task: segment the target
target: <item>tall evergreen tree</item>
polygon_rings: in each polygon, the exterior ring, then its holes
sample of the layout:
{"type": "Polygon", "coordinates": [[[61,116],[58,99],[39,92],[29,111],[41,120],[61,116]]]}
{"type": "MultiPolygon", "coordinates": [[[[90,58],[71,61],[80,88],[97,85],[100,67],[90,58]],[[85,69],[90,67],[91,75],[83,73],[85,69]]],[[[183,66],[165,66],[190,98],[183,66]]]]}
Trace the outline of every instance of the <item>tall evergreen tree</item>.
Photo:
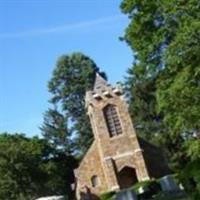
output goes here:
{"type": "MultiPolygon", "coordinates": [[[[59,58],[55,69],[54,69],[52,77],[48,85],[49,90],[52,95],[50,102],[56,107],[57,111],[48,110],[45,116],[44,123],[42,127],[42,131],[44,136],[52,139],[55,141],[67,141],[67,144],[63,143],[64,146],[68,146],[73,141],[73,152],[85,153],[91,143],[93,138],[90,124],[89,119],[86,112],[85,105],[85,94],[87,90],[92,88],[94,82],[95,76],[97,72],[105,77],[105,74],[99,71],[99,69],[95,63],[87,56],[81,53],[74,53],[70,55],[64,55],[59,58]],[[55,120],[58,116],[59,120],[55,120]],[[63,135],[65,131],[66,136],[63,135]]],[[[69,150],[71,148],[65,147],[69,150]]]]}
{"type": "Polygon", "coordinates": [[[54,108],[49,109],[45,112],[44,116],[44,120],[43,124],[40,129],[41,129],[42,134],[46,140],[50,143],[53,148],[59,150],[63,152],[67,155],[71,155],[71,154],[73,150],[73,145],[70,132],[68,126],[68,121],[67,117],[60,113],[56,107],[54,105],[54,108]]]}

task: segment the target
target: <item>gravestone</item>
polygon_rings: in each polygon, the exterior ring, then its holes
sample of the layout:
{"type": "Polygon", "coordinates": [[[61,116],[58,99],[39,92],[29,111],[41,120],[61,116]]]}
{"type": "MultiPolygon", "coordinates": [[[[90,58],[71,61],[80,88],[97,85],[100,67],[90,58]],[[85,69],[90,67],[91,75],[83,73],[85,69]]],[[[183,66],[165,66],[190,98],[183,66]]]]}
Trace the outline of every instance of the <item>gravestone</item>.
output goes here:
{"type": "Polygon", "coordinates": [[[118,193],[117,192],[116,199],[114,200],[138,200],[137,196],[133,191],[127,190],[123,190],[125,191],[122,191],[118,193]]]}
{"type": "Polygon", "coordinates": [[[48,197],[41,197],[34,200],[64,200],[65,199],[64,196],[50,196],[48,197]]]}
{"type": "Polygon", "coordinates": [[[180,189],[178,185],[176,183],[174,179],[171,175],[166,175],[168,176],[165,176],[160,179],[160,183],[162,191],[169,192],[176,192],[180,191],[180,189]]]}

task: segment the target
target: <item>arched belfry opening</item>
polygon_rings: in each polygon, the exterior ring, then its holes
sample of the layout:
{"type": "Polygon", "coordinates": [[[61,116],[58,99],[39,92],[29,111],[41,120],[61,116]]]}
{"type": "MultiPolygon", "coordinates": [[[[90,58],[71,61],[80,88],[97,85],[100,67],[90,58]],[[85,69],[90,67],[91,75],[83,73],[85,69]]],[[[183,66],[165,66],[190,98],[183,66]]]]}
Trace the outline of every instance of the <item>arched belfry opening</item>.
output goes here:
{"type": "Polygon", "coordinates": [[[121,190],[122,189],[128,188],[132,186],[136,183],[138,182],[137,174],[136,173],[136,169],[131,167],[126,166],[119,172],[118,173],[118,182],[121,190]]]}
{"type": "Polygon", "coordinates": [[[107,127],[110,137],[116,136],[117,135],[122,134],[122,129],[120,121],[117,110],[116,106],[111,104],[107,104],[109,105],[105,106],[103,110],[104,116],[106,123],[107,127]]]}

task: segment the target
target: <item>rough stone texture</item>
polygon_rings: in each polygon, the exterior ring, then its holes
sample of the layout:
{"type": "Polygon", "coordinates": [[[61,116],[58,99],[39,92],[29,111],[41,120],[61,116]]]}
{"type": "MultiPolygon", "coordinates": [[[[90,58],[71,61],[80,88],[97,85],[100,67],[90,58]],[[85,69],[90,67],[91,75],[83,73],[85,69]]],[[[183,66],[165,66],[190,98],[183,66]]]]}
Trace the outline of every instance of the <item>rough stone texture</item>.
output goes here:
{"type": "Polygon", "coordinates": [[[91,192],[95,194],[99,194],[101,191],[105,191],[107,188],[106,179],[105,181],[105,176],[104,172],[102,168],[102,165],[96,141],[94,141],[84,158],[81,163],[78,169],[78,171],[76,171],[76,177],[78,180],[78,186],[80,191],[85,190],[85,186],[86,187],[90,188],[91,192]],[[96,175],[100,178],[98,187],[93,188],[91,178],[95,175],[96,175]]]}
{"type": "Polygon", "coordinates": [[[139,143],[128,111],[128,107],[119,88],[114,88],[110,85],[101,77],[97,74],[93,91],[88,91],[86,94],[86,105],[90,119],[95,139],[91,147],[80,164],[79,168],[76,170],[77,186],[77,198],[80,199],[80,193],[85,191],[86,187],[90,194],[97,195],[108,191],[119,190],[122,185],[127,185],[130,181],[130,179],[126,181],[126,177],[133,175],[133,179],[140,181],[151,179],[150,178],[144,158],[143,154],[144,152],[139,143]],[[104,120],[103,108],[109,104],[115,106],[120,122],[122,129],[122,134],[111,137],[110,136],[105,119],[104,120]],[[96,186],[92,186],[91,179],[93,176],[97,176],[99,180],[96,186]],[[123,183],[119,182],[123,180],[123,183]]]}

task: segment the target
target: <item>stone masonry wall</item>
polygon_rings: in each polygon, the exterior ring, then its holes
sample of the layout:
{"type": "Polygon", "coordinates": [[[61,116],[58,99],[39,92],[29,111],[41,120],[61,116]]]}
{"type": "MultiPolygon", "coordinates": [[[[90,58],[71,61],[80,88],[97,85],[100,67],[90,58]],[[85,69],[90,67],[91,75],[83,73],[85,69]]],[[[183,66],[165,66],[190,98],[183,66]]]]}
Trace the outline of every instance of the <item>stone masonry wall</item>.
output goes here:
{"type": "Polygon", "coordinates": [[[107,190],[107,184],[106,182],[104,173],[102,169],[102,165],[98,150],[96,143],[97,142],[94,142],[84,158],[81,163],[78,169],[77,174],[78,181],[79,187],[79,192],[84,191],[84,187],[87,186],[90,190],[92,194],[97,194],[102,193],[102,192],[107,190]],[[98,185],[95,187],[92,186],[91,178],[95,175],[98,176],[99,180],[99,185],[98,185]]]}
{"type": "Polygon", "coordinates": [[[119,190],[120,188],[118,176],[122,169],[128,169],[124,167],[127,167],[133,169],[139,181],[149,179],[147,168],[143,156],[143,151],[140,146],[134,129],[132,123],[128,110],[128,106],[119,91],[118,92],[101,77],[97,74],[96,80],[93,91],[88,91],[86,95],[86,105],[90,119],[95,140],[88,152],[82,161],[78,169],[77,177],[78,181],[78,189],[80,193],[86,185],[92,194],[97,194],[98,195],[103,192],[114,190],[119,190]],[[105,118],[104,117],[103,109],[110,104],[115,106],[122,130],[122,134],[116,135],[112,137],[110,136],[105,118]],[[92,186],[91,178],[95,175],[99,177],[99,184],[95,187],[92,186]]]}
{"type": "MultiPolygon", "coordinates": [[[[93,130],[95,130],[95,138],[98,142],[100,148],[102,160],[111,158],[115,161],[115,157],[125,157],[122,160],[124,167],[127,163],[127,155],[129,155],[129,160],[134,160],[131,167],[136,168],[138,180],[144,180],[149,178],[145,162],[143,158],[142,151],[138,142],[138,140],[130,118],[127,105],[121,97],[116,96],[113,98],[106,98],[99,101],[94,100],[93,105],[95,106],[90,106],[88,110],[90,115],[92,115],[93,130]],[[111,104],[116,106],[123,132],[122,134],[112,137],[110,137],[104,117],[102,110],[106,105],[111,104]]],[[[113,185],[117,185],[114,182],[113,185]]]]}

